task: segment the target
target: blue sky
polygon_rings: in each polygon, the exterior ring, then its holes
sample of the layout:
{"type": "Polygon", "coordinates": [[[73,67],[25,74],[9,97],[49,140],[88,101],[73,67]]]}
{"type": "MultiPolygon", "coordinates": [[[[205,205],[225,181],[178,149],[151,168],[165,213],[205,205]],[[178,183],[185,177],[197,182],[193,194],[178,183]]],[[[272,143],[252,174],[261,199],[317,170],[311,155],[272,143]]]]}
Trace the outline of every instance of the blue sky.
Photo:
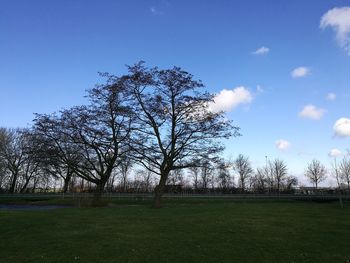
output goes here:
{"type": "Polygon", "coordinates": [[[331,159],[327,154],[334,148],[344,153],[349,147],[350,89],[350,10],[350,1],[340,0],[303,0],[285,1],[276,0],[206,1],[201,0],[107,1],[70,0],[62,1],[32,1],[0,0],[0,126],[11,127],[24,127],[30,124],[34,112],[47,113],[57,111],[62,108],[83,103],[85,91],[99,81],[97,71],[124,74],[126,64],[132,64],[142,59],[150,66],[169,67],[180,66],[204,82],[208,90],[217,94],[225,90],[216,100],[218,107],[224,102],[227,107],[227,115],[240,126],[243,136],[227,141],[225,155],[234,157],[240,153],[248,154],[255,165],[264,165],[266,155],[269,159],[280,158],[287,162],[291,173],[301,176],[307,163],[315,157],[329,167],[331,159]],[[345,118],[336,134],[333,127],[339,118],[345,118]],[[282,150],[275,147],[278,140],[282,142],[282,150]],[[297,69],[297,76],[292,76],[293,69],[297,69]]]}

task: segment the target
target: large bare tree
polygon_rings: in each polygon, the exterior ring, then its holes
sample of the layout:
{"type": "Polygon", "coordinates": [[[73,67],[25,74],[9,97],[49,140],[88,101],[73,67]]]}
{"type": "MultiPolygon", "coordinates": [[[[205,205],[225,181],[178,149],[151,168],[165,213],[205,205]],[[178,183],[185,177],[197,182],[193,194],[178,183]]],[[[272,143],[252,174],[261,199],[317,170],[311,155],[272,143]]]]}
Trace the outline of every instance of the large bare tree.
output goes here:
{"type": "Polygon", "coordinates": [[[133,90],[138,125],[135,136],[134,144],[135,158],[146,168],[153,167],[152,172],[159,175],[160,179],[155,191],[154,207],[160,207],[162,197],[169,174],[173,170],[197,166],[202,158],[210,159],[223,150],[223,146],[219,143],[220,139],[238,135],[238,127],[233,126],[224,116],[222,112],[211,112],[208,107],[214,97],[207,92],[201,92],[203,85],[200,81],[194,80],[192,75],[177,67],[171,69],[161,70],[157,68],[147,69],[142,62],[129,67],[129,85],[133,90]]]}

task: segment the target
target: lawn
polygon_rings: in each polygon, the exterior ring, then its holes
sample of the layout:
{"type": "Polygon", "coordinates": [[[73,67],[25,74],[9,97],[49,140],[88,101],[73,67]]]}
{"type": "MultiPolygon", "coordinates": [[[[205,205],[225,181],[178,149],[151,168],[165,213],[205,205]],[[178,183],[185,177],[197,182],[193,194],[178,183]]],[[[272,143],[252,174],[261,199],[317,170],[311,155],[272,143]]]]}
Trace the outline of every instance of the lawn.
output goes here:
{"type": "Polygon", "coordinates": [[[149,202],[115,202],[112,207],[98,208],[65,208],[47,211],[14,211],[0,210],[0,262],[162,262],[350,262],[350,207],[347,203],[342,210],[337,203],[325,203],[286,201],[282,202],[264,201],[191,201],[167,201],[162,209],[152,209],[149,202]]]}

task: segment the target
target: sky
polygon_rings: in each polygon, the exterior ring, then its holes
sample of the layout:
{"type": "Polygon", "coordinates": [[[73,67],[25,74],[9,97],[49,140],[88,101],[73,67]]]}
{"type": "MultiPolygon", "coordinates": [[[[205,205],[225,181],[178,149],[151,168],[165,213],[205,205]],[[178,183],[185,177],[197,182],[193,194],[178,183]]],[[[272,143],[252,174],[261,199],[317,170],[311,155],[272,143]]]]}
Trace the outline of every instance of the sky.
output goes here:
{"type": "MultiPolygon", "coordinates": [[[[214,110],[225,110],[228,118],[241,128],[242,136],[225,141],[226,148],[225,153],[226,158],[234,158],[240,153],[249,156],[255,167],[264,165],[266,160],[281,159],[287,162],[291,174],[298,176],[301,182],[307,163],[316,158],[329,168],[334,157],[341,158],[350,147],[350,0],[340,0],[219,0],[215,1],[193,0],[94,0],[24,1],[14,0],[0,0],[0,127],[29,127],[33,118],[33,113],[52,113],[64,108],[85,103],[85,91],[100,81],[97,72],[108,72],[118,75],[126,73],[125,65],[131,65],[141,60],[146,61],[147,65],[165,68],[179,66],[191,73],[205,84],[207,90],[216,94],[214,110]]],[[[327,185],[335,181],[328,178],[327,185]]]]}

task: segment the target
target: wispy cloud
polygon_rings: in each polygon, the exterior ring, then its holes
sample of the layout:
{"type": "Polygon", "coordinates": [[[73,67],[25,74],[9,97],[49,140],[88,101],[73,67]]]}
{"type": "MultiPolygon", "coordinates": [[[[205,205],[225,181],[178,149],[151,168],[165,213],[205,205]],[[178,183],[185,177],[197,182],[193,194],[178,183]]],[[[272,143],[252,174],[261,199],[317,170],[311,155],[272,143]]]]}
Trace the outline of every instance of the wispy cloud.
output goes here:
{"type": "Polygon", "coordinates": [[[286,150],[290,149],[291,145],[292,144],[288,141],[284,139],[280,139],[276,141],[275,144],[276,148],[279,150],[284,151],[288,151],[286,150]]]}
{"type": "Polygon", "coordinates": [[[163,15],[164,13],[164,11],[160,10],[161,9],[154,7],[156,6],[152,6],[151,8],[150,6],[150,12],[154,15],[163,15]]]}
{"type": "Polygon", "coordinates": [[[330,93],[328,93],[326,97],[326,98],[328,101],[332,101],[336,100],[336,94],[332,92],[330,93]]]}
{"type": "Polygon", "coordinates": [[[257,85],[256,89],[256,93],[259,94],[263,93],[264,91],[264,89],[260,86],[262,85],[257,85]]]}
{"type": "Polygon", "coordinates": [[[291,76],[294,78],[299,78],[304,77],[310,74],[310,69],[307,67],[302,66],[297,68],[296,67],[293,71],[292,69],[291,76]]]}
{"type": "Polygon", "coordinates": [[[300,113],[299,111],[299,116],[303,118],[305,118],[313,120],[317,120],[321,119],[326,111],[326,110],[321,108],[317,108],[317,107],[311,104],[305,106],[304,107],[300,113]]]}
{"type": "Polygon", "coordinates": [[[334,157],[332,158],[337,157],[338,157],[342,155],[342,152],[338,149],[335,148],[331,150],[328,154],[329,157],[334,157]]]}
{"type": "Polygon", "coordinates": [[[214,97],[214,101],[211,103],[209,107],[212,111],[216,112],[223,111],[227,111],[225,112],[231,111],[238,106],[242,104],[249,104],[253,99],[253,97],[250,91],[246,88],[242,86],[235,88],[231,90],[224,89],[214,97]]]}
{"type": "Polygon", "coordinates": [[[269,53],[270,51],[271,50],[267,47],[263,46],[261,47],[256,50],[252,52],[252,54],[257,55],[265,55],[269,53]]]}
{"type": "Polygon", "coordinates": [[[320,28],[323,29],[330,27],[335,31],[336,35],[336,39],[340,47],[341,47],[346,51],[349,56],[350,54],[350,7],[341,7],[339,8],[334,8],[326,12],[322,17],[320,23],[320,28]]]}

